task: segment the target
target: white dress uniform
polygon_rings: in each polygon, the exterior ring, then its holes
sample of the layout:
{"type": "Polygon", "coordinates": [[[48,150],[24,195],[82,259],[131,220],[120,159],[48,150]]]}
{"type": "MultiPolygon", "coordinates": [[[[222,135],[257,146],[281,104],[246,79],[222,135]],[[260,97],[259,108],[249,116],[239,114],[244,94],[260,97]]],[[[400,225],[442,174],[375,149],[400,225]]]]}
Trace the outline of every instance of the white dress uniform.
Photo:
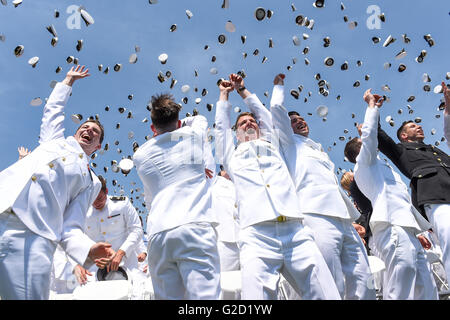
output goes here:
{"type": "Polygon", "coordinates": [[[47,299],[49,295],[50,276],[54,251],[58,242],[67,253],[79,263],[83,265],[94,242],[83,233],[84,220],[88,208],[95,198],[91,174],[88,168],[88,157],[73,136],[64,138],[64,107],[71,92],[71,87],[58,82],[49,98],[45,107],[41,127],[39,145],[31,154],[7,168],[0,173],[0,246],[0,296],[4,299],[47,299]]]}
{"type": "Polygon", "coordinates": [[[236,200],[236,192],[233,182],[222,176],[217,176],[212,188],[212,203],[213,209],[219,221],[219,226],[217,227],[218,239],[218,247],[220,259],[221,272],[240,270],[239,250],[237,241],[239,232],[238,215],[236,200]]]}
{"type": "Polygon", "coordinates": [[[100,211],[92,206],[89,209],[86,216],[85,231],[88,236],[96,242],[105,242],[110,243],[113,250],[123,250],[125,253],[120,265],[131,271],[138,267],[136,248],[140,241],[142,240],[143,232],[139,217],[135,209],[128,198],[124,196],[109,196],[104,206],[100,211]]]}
{"type": "Polygon", "coordinates": [[[204,146],[207,121],[202,115],[186,118],[183,127],[154,137],[141,146],[133,156],[138,174],[143,184],[147,208],[150,208],[146,229],[149,236],[148,255],[149,268],[156,299],[219,299],[221,290],[220,285],[220,265],[217,247],[217,235],[214,229],[218,222],[211,208],[211,197],[210,182],[205,175],[204,146]]]}
{"type": "Polygon", "coordinates": [[[301,214],[294,185],[280,152],[276,138],[269,142],[273,134],[271,115],[256,96],[252,95],[243,100],[256,117],[262,134],[260,138],[246,142],[241,142],[235,149],[230,120],[231,104],[227,101],[218,100],[215,119],[216,127],[216,158],[222,163],[235,185],[238,205],[240,230],[239,237],[239,246],[241,255],[242,299],[278,299],[278,286],[281,273],[304,299],[341,299],[328,268],[317,246],[314,242],[311,230],[303,227],[301,214]]]}
{"type": "Polygon", "coordinates": [[[313,230],[314,238],[334,278],[342,298],[356,300],[376,298],[375,290],[368,288],[367,284],[371,274],[366,250],[357,232],[352,224],[360,215],[345,193],[339,186],[334,170],[334,164],[323,150],[321,145],[306,137],[294,133],[290,124],[290,119],[286,110],[283,105],[284,97],[284,85],[274,85],[271,104],[274,128],[280,131],[280,142],[296,188],[300,209],[304,217],[303,223],[313,230]]]}
{"type": "Polygon", "coordinates": [[[371,246],[375,246],[379,257],[384,261],[386,268],[383,284],[383,300],[424,299],[438,299],[437,289],[424,250],[416,236],[420,232],[428,230],[431,226],[412,205],[408,191],[399,174],[392,169],[387,163],[379,158],[377,150],[378,143],[377,132],[379,113],[378,108],[372,108],[368,107],[366,113],[362,130],[362,146],[354,170],[354,178],[359,188],[372,203],[373,211],[370,221],[373,237],[371,246]]]}

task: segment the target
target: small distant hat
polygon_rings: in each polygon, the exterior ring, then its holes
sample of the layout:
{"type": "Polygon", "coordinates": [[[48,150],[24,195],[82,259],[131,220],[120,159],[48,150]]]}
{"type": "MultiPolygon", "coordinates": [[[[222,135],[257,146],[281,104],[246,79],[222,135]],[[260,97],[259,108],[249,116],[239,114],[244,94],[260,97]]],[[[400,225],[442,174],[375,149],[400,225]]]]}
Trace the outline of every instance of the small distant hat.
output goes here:
{"type": "Polygon", "coordinates": [[[121,69],[122,65],[121,64],[117,64],[114,66],[114,70],[115,72],[119,72],[121,69]]]}
{"type": "Polygon", "coordinates": [[[79,124],[80,122],[83,118],[84,117],[80,114],[72,114],[71,117],[71,119],[74,123],[79,124]]]}
{"type": "Polygon", "coordinates": [[[82,51],[81,50],[83,46],[83,40],[81,39],[79,40],[77,40],[76,50],[78,51],[82,51]]]}
{"type": "Polygon", "coordinates": [[[137,62],[138,58],[136,53],[132,53],[129,58],[129,63],[131,64],[135,64],[137,62]]]}
{"type": "Polygon", "coordinates": [[[123,268],[119,266],[117,271],[112,271],[111,269],[108,273],[106,268],[100,269],[99,268],[97,272],[96,275],[98,281],[118,280],[128,280],[128,276],[127,273],[124,268],[123,268]]]}
{"type": "Polygon", "coordinates": [[[119,163],[119,166],[123,174],[128,174],[131,170],[133,168],[134,164],[132,160],[127,158],[123,158],[119,163]]]}
{"type": "Polygon", "coordinates": [[[166,53],[163,53],[159,55],[158,60],[162,63],[160,64],[165,64],[167,62],[168,56],[166,53]]]}
{"type": "Polygon", "coordinates": [[[313,6],[317,8],[323,8],[324,6],[324,2],[326,1],[322,0],[315,0],[317,1],[313,2],[313,6]]]}
{"type": "Polygon", "coordinates": [[[34,69],[39,61],[39,57],[35,56],[36,57],[33,57],[28,60],[28,64],[30,64],[34,69]]]}
{"type": "Polygon", "coordinates": [[[405,64],[400,64],[398,68],[398,71],[401,72],[405,71],[407,67],[406,66],[405,64]]]}
{"type": "Polygon", "coordinates": [[[189,10],[186,10],[185,12],[188,18],[189,19],[193,17],[193,13],[189,10]]]}
{"type": "Polygon", "coordinates": [[[322,118],[327,116],[328,112],[328,108],[324,105],[321,105],[316,108],[316,112],[319,117],[323,117],[322,118]]]}
{"type": "Polygon", "coordinates": [[[220,34],[218,37],[218,41],[220,44],[224,44],[226,41],[226,36],[224,34],[220,34]]]}
{"type": "Polygon", "coordinates": [[[255,18],[259,21],[261,21],[265,18],[266,14],[266,10],[264,8],[260,7],[258,7],[255,11],[254,16],[255,14],[255,18]]]}
{"type": "Polygon", "coordinates": [[[95,21],[92,16],[88,13],[84,7],[80,6],[78,10],[80,13],[82,18],[86,25],[87,26],[94,24],[95,21]]]}
{"type": "Polygon", "coordinates": [[[236,28],[232,22],[233,21],[228,20],[225,26],[226,31],[230,32],[231,33],[236,31],[236,28]]]}
{"type": "Polygon", "coordinates": [[[334,63],[334,59],[331,57],[326,57],[324,60],[324,64],[328,67],[332,66],[334,63]]]}
{"type": "Polygon", "coordinates": [[[40,106],[42,103],[43,102],[41,98],[37,97],[37,98],[32,99],[30,103],[31,106],[40,106]]]}
{"type": "Polygon", "coordinates": [[[17,46],[14,50],[14,53],[16,57],[20,57],[23,54],[24,50],[24,46],[22,45],[17,46]]]}

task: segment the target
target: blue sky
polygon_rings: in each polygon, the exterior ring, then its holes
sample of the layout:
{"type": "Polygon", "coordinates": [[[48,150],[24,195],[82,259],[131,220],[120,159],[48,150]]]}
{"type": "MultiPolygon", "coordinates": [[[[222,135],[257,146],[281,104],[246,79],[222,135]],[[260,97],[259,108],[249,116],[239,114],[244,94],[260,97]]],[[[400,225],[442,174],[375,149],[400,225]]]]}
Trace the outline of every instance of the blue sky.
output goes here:
{"type": "MultiPolygon", "coordinates": [[[[362,96],[367,87],[390,97],[381,110],[382,127],[393,136],[401,121],[421,117],[427,143],[434,144],[443,136],[443,119],[436,117],[442,95],[423,91],[422,74],[429,73],[431,90],[443,80],[450,67],[448,56],[450,46],[448,34],[450,4],[447,0],[429,1],[402,0],[380,1],[343,0],[344,10],[340,9],[341,1],[325,1],[325,7],[320,9],[311,6],[314,1],[230,0],[228,9],[221,9],[222,0],[159,1],[151,6],[146,0],[124,1],[109,0],[87,1],[65,1],[25,0],[15,9],[10,0],[7,6],[0,5],[0,32],[6,39],[0,43],[0,97],[2,114],[0,130],[1,159],[0,171],[17,161],[17,147],[22,145],[34,149],[37,145],[43,106],[30,106],[30,101],[37,96],[43,100],[52,92],[49,85],[52,80],[61,81],[70,66],[65,60],[72,55],[90,68],[91,77],[77,82],[66,109],[66,135],[73,134],[77,126],[69,117],[75,112],[87,117],[98,114],[106,130],[105,143],[109,143],[109,149],[92,161],[97,164],[96,173],[106,176],[111,193],[122,193],[137,199],[134,203],[142,211],[142,186],[134,170],[126,177],[110,170],[105,174],[102,168],[133,153],[133,141],[142,146],[150,132],[150,124],[141,121],[150,115],[145,107],[153,94],[170,91],[179,103],[186,96],[189,102],[183,105],[182,113],[192,112],[195,106],[213,125],[215,108],[208,113],[206,103],[215,104],[218,98],[217,79],[244,69],[246,87],[268,105],[271,97],[264,97],[264,92],[271,93],[273,77],[280,72],[286,73],[286,93],[285,106],[304,115],[310,127],[310,137],[322,144],[338,168],[349,169],[353,166],[344,160],[343,148],[348,138],[358,135],[353,123],[363,121],[365,106],[362,96]],[[67,10],[72,5],[85,7],[96,22],[88,27],[81,21],[79,29],[69,29],[66,21],[76,21],[67,10]],[[378,29],[368,29],[366,22],[370,16],[366,11],[370,5],[378,6],[387,19],[378,29]],[[294,19],[300,14],[316,21],[313,30],[297,25],[294,19]],[[330,84],[329,94],[326,98],[318,93],[317,73],[330,84]],[[271,18],[258,21],[253,17],[257,6],[274,11],[271,18]],[[178,83],[170,90],[170,78],[161,84],[156,78],[160,71],[164,74],[169,70],[178,83]],[[52,35],[45,29],[53,23],[60,39],[55,47],[50,46],[52,35]],[[327,105],[329,113],[325,122],[315,114],[318,105],[327,105]],[[128,59],[135,50],[135,45],[140,47],[137,64],[129,64],[128,59]],[[303,85],[299,100],[294,99],[288,92],[303,85]],[[14,48],[19,45],[25,46],[24,54],[18,58],[14,56],[14,48]],[[421,65],[413,60],[425,49],[428,54],[421,65]],[[235,25],[237,31],[230,33],[224,29],[228,19],[235,25]],[[381,45],[390,34],[397,40],[386,48],[381,45]],[[33,55],[41,58],[35,69],[27,62],[33,55]],[[431,48],[422,37],[430,33],[436,44],[431,48]],[[168,53],[168,61],[163,66],[157,59],[161,53],[168,53]],[[323,62],[328,55],[336,61],[332,67],[326,67],[323,62]],[[108,75],[98,71],[98,64],[111,67],[108,75]],[[384,120],[389,114],[394,118],[395,128],[390,127],[384,120]],[[343,16],[358,23],[356,28],[350,29],[343,16]],[[408,55],[398,61],[394,57],[404,48],[408,55]],[[84,47],[79,53],[75,48],[78,39],[83,39],[84,47]],[[408,68],[402,74],[396,70],[401,62],[408,68]],[[220,34],[226,35],[226,43],[220,44],[217,39],[220,34]],[[340,66],[346,60],[349,65],[348,71],[341,71],[340,66]],[[331,46],[323,47],[324,37],[331,38],[331,46]],[[406,33],[412,41],[404,44],[401,35],[406,33]],[[292,36],[300,38],[300,46],[293,45],[292,36]],[[121,72],[112,71],[116,63],[122,64],[121,72]],[[180,87],[187,84],[192,88],[183,94],[180,87]],[[389,70],[382,67],[385,61],[393,64],[389,70]],[[381,37],[380,43],[374,44],[371,37],[381,37]],[[194,16],[188,20],[185,10],[190,10],[194,16]],[[172,24],[178,25],[175,33],[169,30],[172,24]],[[128,110],[122,114],[116,110],[123,106],[128,110]],[[380,91],[386,83],[391,92],[380,91]],[[58,75],[54,72],[59,65],[63,70],[58,75]],[[209,93],[202,98],[201,93],[205,87],[209,93]],[[305,56],[302,52],[307,45],[310,51],[305,56]],[[54,18],[54,9],[60,12],[59,18],[54,18]],[[133,118],[127,120],[127,111],[132,112],[133,118]],[[241,35],[247,36],[245,44],[241,43],[241,35]],[[353,87],[354,81],[360,81],[360,87],[353,87]],[[209,73],[214,66],[219,74],[209,73]],[[407,104],[415,111],[409,115],[407,104]],[[134,133],[133,139],[127,138],[130,131],[134,133]],[[202,100],[198,105],[194,102],[199,96],[202,100]],[[273,48],[269,48],[270,37],[273,41],[273,48]],[[406,102],[414,94],[415,101],[406,102]],[[112,180],[117,180],[117,186],[112,186],[112,180]],[[310,37],[304,41],[303,33],[310,37]],[[260,54],[252,55],[256,48],[260,54]],[[311,62],[305,65],[304,57],[311,62]],[[371,76],[367,82],[364,75],[371,76]],[[403,109],[401,116],[397,109],[403,109]],[[341,135],[346,141],[339,141],[341,135]]],[[[246,110],[239,95],[232,93],[230,100],[232,104],[246,110]]],[[[449,151],[444,141],[439,147],[445,152],[449,151]]]]}

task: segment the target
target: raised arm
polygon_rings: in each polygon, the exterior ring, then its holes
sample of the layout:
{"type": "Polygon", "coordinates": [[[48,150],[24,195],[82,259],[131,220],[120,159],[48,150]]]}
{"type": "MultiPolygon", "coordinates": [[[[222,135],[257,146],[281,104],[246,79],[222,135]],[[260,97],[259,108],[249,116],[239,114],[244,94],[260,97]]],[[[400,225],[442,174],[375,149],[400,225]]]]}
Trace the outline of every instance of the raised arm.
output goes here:
{"type": "Polygon", "coordinates": [[[288,115],[288,112],[283,105],[284,101],[284,82],[285,74],[278,74],[274,80],[274,86],[270,103],[270,111],[272,116],[272,120],[275,134],[278,138],[280,142],[281,147],[285,150],[290,145],[294,143],[293,135],[294,133],[291,126],[291,121],[288,115]]]}
{"type": "Polygon", "coordinates": [[[381,106],[382,102],[378,102],[380,96],[372,94],[369,88],[364,95],[364,100],[368,103],[367,109],[365,114],[364,123],[361,130],[361,136],[362,144],[360,152],[357,158],[358,163],[363,163],[367,165],[371,165],[376,162],[377,156],[378,143],[377,139],[378,119],[379,117],[378,106],[381,106]]]}
{"type": "Polygon", "coordinates": [[[228,165],[235,148],[233,134],[231,127],[230,112],[231,114],[231,105],[228,100],[228,95],[234,89],[230,81],[224,80],[219,85],[220,94],[219,99],[216,105],[215,126],[215,154],[217,162],[223,164],[228,171],[228,165]]]}
{"type": "Polygon", "coordinates": [[[41,126],[39,143],[41,143],[60,138],[64,138],[64,108],[72,91],[72,86],[75,81],[89,76],[88,69],[84,70],[85,66],[77,66],[76,68],[72,67],[62,82],[57,83],[48,100],[44,108],[41,126]]]}

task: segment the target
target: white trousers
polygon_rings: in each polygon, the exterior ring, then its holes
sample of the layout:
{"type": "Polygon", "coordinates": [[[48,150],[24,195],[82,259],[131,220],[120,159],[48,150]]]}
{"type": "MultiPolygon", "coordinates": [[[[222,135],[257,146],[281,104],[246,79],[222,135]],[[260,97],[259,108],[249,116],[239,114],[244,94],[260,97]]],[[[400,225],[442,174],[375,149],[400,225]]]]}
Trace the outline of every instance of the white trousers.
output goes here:
{"type": "Polygon", "coordinates": [[[429,221],[430,222],[437,237],[442,251],[442,257],[447,278],[450,282],[450,204],[426,204],[425,207],[425,211],[429,221]]]}
{"type": "Polygon", "coordinates": [[[438,300],[438,293],[425,252],[415,235],[412,229],[399,226],[385,224],[387,225],[377,226],[372,231],[372,246],[376,246],[377,254],[384,262],[386,267],[383,282],[383,300],[438,300]]]}
{"type": "Polygon", "coordinates": [[[34,233],[25,226],[19,218],[15,215],[7,213],[0,213],[0,296],[2,300],[48,300],[50,291],[50,277],[53,257],[56,247],[55,243],[34,233]]]}
{"type": "Polygon", "coordinates": [[[304,225],[309,227],[313,231],[314,239],[324,258],[336,283],[342,299],[351,300],[376,300],[376,295],[375,289],[371,285],[371,273],[366,250],[362,241],[356,230],[350,220],[334,217],[316,214],[304,214],[304,225]]]}
{"type": "Polygon", "coordinates": [[[303,225],[299,219],[282,222],[268,221],[256,224],[242,229],[239,236],[239,245],[241,252],[242,289],[242,299],[267,300],[276,300],[278,295],[280,272],[304,300],[315,300],[324,299],[337,300],[341,299],[333,278],[313,238],[311,230],[303,225]]]}
{"type": "Polygon", "coordinates": [[[155,296],[156,300],[163,299],[180,300],[184,299],[199,300],[219,300],[221,295],[220,278],[220,264],[217,246],[217,233],[210,223],[189,223],[178,227],[157,233],[150,238],[148,246],[148,263],[155,296]]]}
{"type": "Polygon", "coordinates": [[[230,242],[218,241],[217,245],[220,259],[220,268],[221,272],[228,271],[233,271],[240,270],[240,253],[237,242],[230,242]]]}

